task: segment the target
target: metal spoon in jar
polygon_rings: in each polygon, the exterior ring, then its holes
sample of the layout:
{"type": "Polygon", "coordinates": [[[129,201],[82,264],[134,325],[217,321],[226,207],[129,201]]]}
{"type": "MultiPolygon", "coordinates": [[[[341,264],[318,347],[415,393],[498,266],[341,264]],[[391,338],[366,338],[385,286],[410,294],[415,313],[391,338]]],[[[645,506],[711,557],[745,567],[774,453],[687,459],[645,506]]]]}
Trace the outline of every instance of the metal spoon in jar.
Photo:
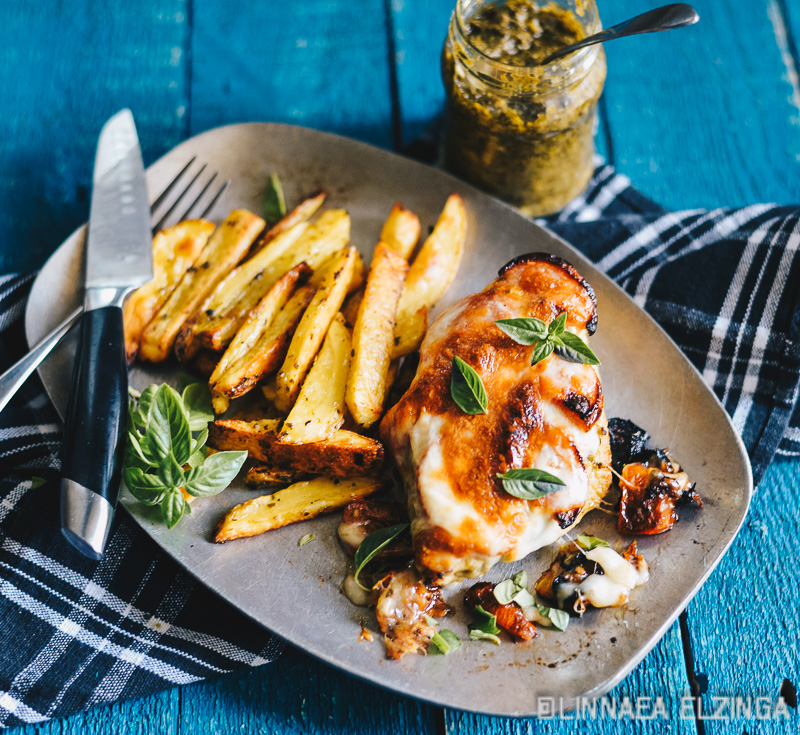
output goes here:
{"type": "Polygon", "coordinates": [[[546,65],[579,49],[588,46],[628,36],[647,33],[659,32],[694,24],[699,21],[699,15],[694,8],[686,4],[679,3],[662,6],[615,25],[573,44],[566,46],[551,54],[541,61],[539,65],[546,65]]]}

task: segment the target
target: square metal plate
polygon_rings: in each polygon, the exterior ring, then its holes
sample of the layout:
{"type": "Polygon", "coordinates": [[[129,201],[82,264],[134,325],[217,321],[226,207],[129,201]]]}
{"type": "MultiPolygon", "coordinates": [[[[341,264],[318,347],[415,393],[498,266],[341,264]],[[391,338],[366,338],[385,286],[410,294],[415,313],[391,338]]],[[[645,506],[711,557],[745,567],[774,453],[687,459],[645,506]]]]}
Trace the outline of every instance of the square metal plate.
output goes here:
{"type": "MultiPolygon", "coordinates": [[[[657,446],[668,446],[695,482],[706,506],[700,511],[684,511],[681,521],[667,535],[640,538],[639,547],[651,567],[650,583],[634,592],[628,608],[590,611],[562,633],[540,628],[540,636],[526,644],[469,642],[451,656],[408,656],[398,662],[387,661],[379,633],[372,642],[359,641],[360,623],[377,633],[373,614],[350,603],[338,590],[350,564],[336,537],[339,513],[222,546],[211,543],[215,527],[229,508],[255,495],[239,481],[219,496],[193,502],[193,513],[168,532],[151,510],[123,492],[120,501],[152,538],[197,578],[261,624],[328,663],[390,689],[441,705],[485,714],[535,716],[539,697],[556,696],[568,706],[581,697],[599,697],[622,679],[657,642],[717,564],[743,522],[753,488],[748,457],[723,408],[668,335],[621,290],[571,246],[506,205],[443,172],[380,149],[331,134],[279,124],[242,124],[211,130],[179,145],[147,170],[150,192],[159,191],[193,155],[233,181],[223,204],[259,211],[270,173],[280,174],[289,203],[320,188],[330,192],[326,207],[345,207],[352,217],[352,242],[368,259],[391,205],[398,200],[420,216],[424,235],[434,223],[448,195],[455,190],[464,197],[469,216],[467,245],[460,272],[438,309],[484,287],[513,256],[532,251],[552,252],[570,261],[593,286],[598,298],[599,327],[591,345],[603,362],[600,370],[608,415],[627,417],[649,430],[657,446]],[[298,538],[313,531],[315,542],[299,548],[298,538]]],[[[25,315],[29,344],[37,342],[81,301],[83,227],[66,240],[45,265],[33,286],[25,315]]],[[[44,385],[62,415],[70,383],[74,334],[39,369],[44,385]]],[[[551,563],[555,551],[551,546],[511,565],[498,564],[486,578],[496,582],[524,568],[533,580],[551,563]]],[[[156,381],[176,382],[177,366],[156,369],[133,366],[130,384],[139,390],[156,381]]],[[[619,538],[612,517],[595,511],[582,521],[580,529],[613,542],[619,538]]],[[[461,590],[457,585],[444,591],[459,612],[446,625],[466,640],[466,617],[460,604],[461,590]]]]}

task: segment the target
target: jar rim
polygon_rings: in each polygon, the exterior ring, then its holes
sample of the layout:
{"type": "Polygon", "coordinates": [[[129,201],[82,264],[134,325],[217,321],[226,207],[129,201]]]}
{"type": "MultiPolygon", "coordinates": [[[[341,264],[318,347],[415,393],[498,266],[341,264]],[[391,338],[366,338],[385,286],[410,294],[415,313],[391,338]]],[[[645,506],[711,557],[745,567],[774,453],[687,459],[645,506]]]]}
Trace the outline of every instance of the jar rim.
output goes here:
{"type": "MultiPolygon", "coordinates": [[[[465,19],[462,12],[462,0],[456,0],[455,7],[453,15],[456,27],[464,43],[474,52],[490,67],[501,73],[510,73],[525,76],[539,76],[546,70],[551,73],[556,72],[555,76],[561,76],[569,73],[568,66],[576,66],[585,60],[587,56],[598,54],[602,44],[597,44],[579,49],[560,59],[556,60],[545,66],[541,64],[529,65],[521,65],[509,64],[496,60],[488,55],[471,41],[469,36],[465,29],[465,19]],[[570,65],[564,64],[564,60],[570,60],[570,65]]],[[[598,22],[596,29],[590,29],[593,34],[602,30],[602,24],[598,22]]],[[[592,1],[596,11],[596,2],[592,1]]],[[[599,14],[596,19],[599,21],[599,14]]]]}

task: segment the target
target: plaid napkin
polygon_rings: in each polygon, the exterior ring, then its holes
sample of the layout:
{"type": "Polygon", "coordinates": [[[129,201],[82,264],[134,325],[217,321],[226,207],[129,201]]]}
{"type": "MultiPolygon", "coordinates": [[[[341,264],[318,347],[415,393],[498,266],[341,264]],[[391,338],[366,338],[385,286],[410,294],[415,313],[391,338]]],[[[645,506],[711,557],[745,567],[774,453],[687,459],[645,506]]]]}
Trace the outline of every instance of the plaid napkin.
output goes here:
{"type": "MultiPolygon", "coordinates": [[[[192,580],[143,533],[124,511],[118,514],[105,559],[96,563],[77,554],[58,533],[57,482],[62,425],[35,377],[0,416],[0,723],[7,726],[44,720],[275,659],[284,644],[192,580]]],[[[800,257],[800,210],[760,205],[739,209],[669,213],[643,198],[612,167],[600,166],[584,196],[547,224],[593,259],[657,319],[683,349],[721,399],[745,440],[758,481],[775,453],[800,455],[800,411],[797,400],[800,371],[800,257]]],[[[32,275],[0,277],[0,371],[23,354],[22,314],[32,275]]]]}

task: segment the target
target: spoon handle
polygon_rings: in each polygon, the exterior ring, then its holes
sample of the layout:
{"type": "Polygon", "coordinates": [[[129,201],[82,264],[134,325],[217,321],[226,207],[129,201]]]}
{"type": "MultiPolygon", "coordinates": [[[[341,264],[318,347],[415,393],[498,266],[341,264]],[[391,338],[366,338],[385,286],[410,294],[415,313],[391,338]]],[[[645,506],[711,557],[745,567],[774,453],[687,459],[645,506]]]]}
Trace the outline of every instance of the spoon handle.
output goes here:
{"type": "Polygon", "coordinates": [[[677,3],[659,7],[617,24],[573,44],[567,46],[551,54],[542,61],[540,65],[546,65],[581,48],[615,39],[639,34],[659,32],[694,24],[700,19],[696,10],[688,4],[677,3]]]}

